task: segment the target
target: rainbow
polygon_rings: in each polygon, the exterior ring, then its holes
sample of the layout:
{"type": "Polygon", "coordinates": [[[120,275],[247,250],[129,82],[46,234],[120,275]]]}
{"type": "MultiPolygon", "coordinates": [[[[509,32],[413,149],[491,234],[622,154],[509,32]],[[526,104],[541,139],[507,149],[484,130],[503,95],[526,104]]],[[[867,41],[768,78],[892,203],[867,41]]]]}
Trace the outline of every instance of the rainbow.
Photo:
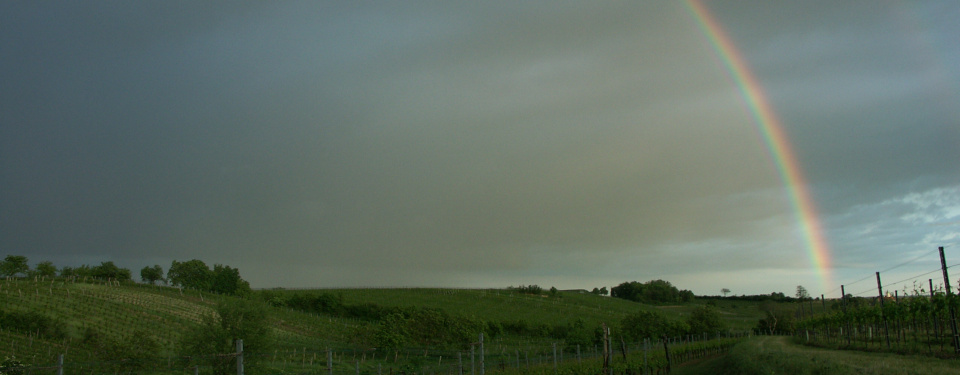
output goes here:
{"type": "Polygon", "coordinates": [[[751,72],[744,58],[718,22],[710,15],[709,10],[700,0],[688,0],[687,4],[703,34],[707,37],[718,55],[734,80],[750,111],[755,124],[763,139],[768,152],[773,159],[782,181],[788,191],[796,219],[806,243],[811,263],[817,269],[824,292],[833,286],[832,276],[831,253],[823,234],[816,207],[810,193],[799,163],[781,123],[768,100],[758,80],[751,72]]]}

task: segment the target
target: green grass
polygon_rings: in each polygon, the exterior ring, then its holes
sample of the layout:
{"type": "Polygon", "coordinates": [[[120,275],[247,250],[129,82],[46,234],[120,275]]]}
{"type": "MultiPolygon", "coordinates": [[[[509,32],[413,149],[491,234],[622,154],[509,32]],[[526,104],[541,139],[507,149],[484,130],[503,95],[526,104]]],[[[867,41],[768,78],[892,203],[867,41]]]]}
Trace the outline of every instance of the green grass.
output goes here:
{"type": "MultiPolygon", "coordinates": [[[[30,364],[45,365],[56,363],[59,354],[66,354],[66,362],[97,363],[98,349],[83,342],[84,333],[92,330],[102,337],[119,341],[138,335],[147,335],[159,344],[158,358],[173,357],[184,334],[198,325],[202,317],[213,313],[217,301],[226,297],[190,291],[132,283],[115,284],[107,283],[70,282],[59,279],[43,281],[0,279],[0,305],[3,311],[39,312],[63,324],[67,337],[55,340],[0,328],[0,357],[14,355],[30,364]]],[[[282,293],[330,293],[341,296],[345,304],[373,303],[383,306],[438,308],[452,315],[460,315],[501,322],[523,320],[532,325],[568,324],[580,319],[590,328],[603,324],[616,326],[623,317],[639,310],[659,310],[676,319],[682,319],[703,301],[676,306],[653,306],[585,293],[561,292],[556,296],[535,296],[502,289],[323,289],[270,291],[282,293]]],[[[400,352],[396,361],[372,350],[366,342],[375,326],[375,322],[306,313],[289,309],[269,307],[276,350],[271,353],[255,353],[267,359],[270,373],[299,373],[315,371],[326,366],[326,349],[334,349],[335,370],[353,373],[353,366],[359,361],[364,372],[375,373],[377,366],[391,366],[396,371],[406,360],[447,368],[454,363],[457,351],[400,352]]],[[[507,337],[488,338],[488,355],[501,366],[516,359],[517,351],[530,358],[542,358],[548,354],[553,340],[548,338],[507,337]]],[[[716,303],[731,329],[744,331],[755,325],[760,313],[756,303],[720,301],[716,303]]],[[[585,356],[594,348],[582,348],[585,356]]],[[[574,348],[567,348],[569,357],[574,348]]]]}
{"type": "Polygon", "coordinates": [[[700,362],[678,367],[672,374],[818,374],[822,375],[841,374],[902,374],[907,375],[960,373],[960,362],[929,357],[853,351],[844,351],[824,349],[805,346],[792,342],[789,337],[777,336],[760,336],[744,342],[734,347],[728,354],[700,362]]]}

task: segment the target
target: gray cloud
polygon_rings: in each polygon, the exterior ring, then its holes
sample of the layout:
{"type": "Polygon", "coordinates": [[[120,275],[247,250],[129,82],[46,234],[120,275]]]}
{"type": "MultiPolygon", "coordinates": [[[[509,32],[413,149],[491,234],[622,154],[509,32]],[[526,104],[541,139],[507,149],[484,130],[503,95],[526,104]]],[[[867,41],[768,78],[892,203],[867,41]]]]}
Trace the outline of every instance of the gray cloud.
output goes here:
{"type": "MultiPolygon", "coordinates": [[[[572,288],[662,278],[700,293],[712,293],[718,276],[741,293],[766,293],[818,282],[777,170],[737,89],[687,9],[679,4],[543,4],[453,5],[442,3],[343,5],[295,2],[276,4],[4,4],[0,12],[0,47],[15,57],[0,62],[0,174],[0,248],[66,266],[110,260],[131,267],[195,258],[238,266],[254,286],[425,285],[476,286],[538,283],[572,288]],[[779,272],[793,278],[756,283],[738,280],[744,274],[775,275],[779,272]]],[[[957,189],[957,89],[942,80],[957,75],[958,50],[940,39],[958,30],[947,15],[960,11],[950,4],[931,11],[927,5],[874,7],[710,3],[710,9],[740,47],[780,115],[809,180],[835,252],[839,279],[871,267],[866,249],[889,239],[884,251],[925,246],[956,237],[955,215],[937,211],[943,205],[895,203],[957,189]],[[935,227],[900,218],[938,217],[935,227]]]]}

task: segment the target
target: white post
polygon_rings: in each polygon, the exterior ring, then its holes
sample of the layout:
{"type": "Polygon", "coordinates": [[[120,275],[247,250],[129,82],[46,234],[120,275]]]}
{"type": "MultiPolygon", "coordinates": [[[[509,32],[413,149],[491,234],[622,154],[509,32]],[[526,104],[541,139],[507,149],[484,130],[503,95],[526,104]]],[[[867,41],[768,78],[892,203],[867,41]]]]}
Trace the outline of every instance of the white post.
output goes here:
{"type": "Polygon", "coordinates": [[[484,355],[485,357],[484,344],[484,337],[482,331],[479,335],[480,353],[480,375],[485,375],[485,364],[484,359],[485,361],[484,355]]]}
{"type": "Polygon", "coordinates": [[[236,344],[237,358],[237,375],[244,375],[243,362],[243,343],[242,339],[238,339],[236,344]]]}
{"type": "Polygon", "coordinates": [[[556,343],[554,343],[552,344],[553,354],[553,365],[555,373],[558,369],[557,354],[557,347],[556,343]]]}

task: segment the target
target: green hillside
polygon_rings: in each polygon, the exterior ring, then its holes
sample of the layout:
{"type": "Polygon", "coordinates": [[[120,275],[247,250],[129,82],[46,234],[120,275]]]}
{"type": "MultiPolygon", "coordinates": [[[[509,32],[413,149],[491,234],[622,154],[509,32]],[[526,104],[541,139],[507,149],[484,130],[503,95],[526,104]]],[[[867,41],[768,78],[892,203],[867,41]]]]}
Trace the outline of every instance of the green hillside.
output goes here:
{"type": "MultiPolygon", "coordinates": [[[[439,343],[432,347],[410,341],[387,358],[387,353],[373,349],[385,326],[380,321],[341,314],[326,314],[276,306],[275,300],[310,295],[334,296],[342,305],[420,313],[434,311],[449,322],[478,322],[484,324],[478,330],[487,330],[490,325],[523,323],[532,328],[543,327],[541,335],[523,336],[504,330],[488,335],[487,353],[499,355],[501,365],[512,354],[512,360],[548,355],[553,343],[558,343],[561,355],[574,356],[578,347],[556,338],[556,327],[580,327],[592,343],[602,323],[616,328],[624,317],[638,311],[661,310],[672,319],[681,320],[699,304],[694,303],[677,306],[650,306],[619,299],[578,292],[532,295],[504,289],[321,289],[255,291],[245,303],[267,310],[272,351],[248,353],[246,358],[257,358],[262,364],[262,373],[307,373],[324,371],[329,349],[337,372],[349,372],[358,364],[369,372],[375,371],[373,366],[398,366],[412,362],[422,366],[425,358],[444,366],[469,348],[469,341],[452,345],[439,343]]],[[[66,366],[83,373],[117,373],[132,366],[127,357],[141,354],[149,357],[136,366],[137,372],[174,373],[188,365],[177,349],[189,332],[198,330],[205,316],[213,316],[219,303],[237,299],[189,290],[132,283],[68,281],[64,279],[44,280],[7,279],[0,281],[0,310],[6,317],[0,328],[0,357],[14,357],[27,364],[47,366],[57,363],[60,354],[64,354],[66,366]]],[[[741,331],[753,326],[759,314],[756,304],[740,303],[731,307],[720,303],[720,313],[731,329],[741,331]]],[[[583,343],[583,356],[600,350],[583,343]]],[[[476,340],[477,332],[468,327],[468,340],[476,340]]],[[[630,343],[635,350],[641,343],[630,343]]]]}

